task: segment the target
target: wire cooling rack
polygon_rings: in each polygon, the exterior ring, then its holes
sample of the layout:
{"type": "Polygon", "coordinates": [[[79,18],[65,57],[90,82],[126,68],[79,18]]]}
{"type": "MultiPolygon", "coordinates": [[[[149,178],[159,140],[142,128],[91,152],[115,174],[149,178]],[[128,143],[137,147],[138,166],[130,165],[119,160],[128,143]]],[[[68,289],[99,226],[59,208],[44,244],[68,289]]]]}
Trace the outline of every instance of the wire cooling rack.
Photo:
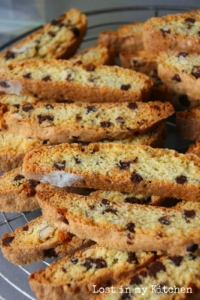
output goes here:
{"type": "MultiPolygon", "coordinates": [[[[170,13],[176,13],[193,9],[194,7],[163,6],[162,6],[130,6],[128,7],[104,9],[85,12],[88,18],[88,28],[87,33],[81,45],[80,50],[96,43],[99,33],[104,30],[111,29],[115,30],[120,26],[124,24],[133,22],[144,21],[153,16],[161,16],[170,13]]],[[[50,264],[54,260],[50,259],[22,266],[14,265],[5,259],[0,250],[0,300],[11,300],[15,299],[19,300],[36,299],[28,284],[28,276],[33,272],[39,269],[43,269],[50,264]]],[[[0,237],[5,233],[14,231],[17,227],[22,226],[31,220],[41,215],[40,209],[33,212],[9,213],[0,212],[0,237]]],[[[168,137],[165,143],[165,147],[177,150],[180,152],[185,152],[189,144],[189,142],[181,140],[176,136],[175,129],[175,121],[173,117],[167,122],[168,128],[168,137]]],[[[0,47],[0,51],[4,50],[38,28],[35,29],[28,32],[0,47]]]]}

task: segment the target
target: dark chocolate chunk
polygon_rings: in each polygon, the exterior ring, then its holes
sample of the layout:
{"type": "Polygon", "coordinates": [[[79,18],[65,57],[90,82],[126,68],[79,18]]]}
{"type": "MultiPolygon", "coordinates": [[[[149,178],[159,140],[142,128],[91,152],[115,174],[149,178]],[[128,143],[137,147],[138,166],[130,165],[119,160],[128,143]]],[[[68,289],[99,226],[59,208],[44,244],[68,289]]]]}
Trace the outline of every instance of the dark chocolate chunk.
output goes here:
{"type": "Polygon", "coordinates": [[[60,99],[55,101],[57,102],[55,103],[65,103],[70,104],[75,102],[72,100],[60,99]]]}
{"type": "Polygon", "coordinates": [[[75,160],[76,165],[77,164],[81,164],[82,161],[80,161],[82,160],[76,157],[74,158],[75,160]]]}
{"type": "Polygon", "coordinates": [[[48,75],[44,77],[40,80],[45,81],[51,81],[51,77],[48,75]]]}
{"type": "Polygon", "coordinates": [[[166,216],[162,217],[157,220],[162,224],[165,225],[169,225],[170,223],[170,222],[167,218],[166,216]]]}
{"type": "Polygon", "coordinates": [[[124,200],[125,203],[136,204],[141,204],[141,201],[137,198],[133,196],[134,197],[126,197],[124,200]]]}
{"type": "Polygon", "coordinates": [[[88,106],[87,109],[87,113],[94,112],[98,111],[96,110],[98,109],[94,106],[88,106]]]}
{"type": "Polygon", "coordinates": [[[180,78],[179,74],[175,74],[172,78],[172,80],[177,82],[181,82],[181,78],[180,78]]]}
{"type": "Polygon", "coordinates": [[[22,110],[26,112],[28,112],[34,108],[32,104],[28,103],[26,103],[22,105],[22,110]]]}
{"type": "Polygon", "coordinates": [[[19,109],[20,108],[20,104],[13,104],[13,106],[17,109],[19,109]]]}
{"type": "Polygon", "coordinates": [[[111,126],[113,124],[110,122],[100,122],[101,127],[106,128],[111,126]]]}
{"type": "Polygon", "coordinates": [[[123,118],[119,116],[120,117],[118,117],[115,119],[116,123],[122,124],[126,123],[125,122],[123,118]]]}
{"type": "Polygon", "coordinates": [[[13,59],[16,57],[16,53],[15,53],[12,51],[7,51],[5,57],[6,60],[13,59]]]}
{"type": "Polygon", "coordinates": [[[22,230],[23,231],[28,231],[29,227],[28,225],[25,225],[22,230]]]}
{"type": "Polygon", "coordinates": [[[28,180],[29,187],[34,188],[40,183],[39,181],[31,179],[28,180]]]}
{"type": "Polygon", "coordinates": [[[179,175],[181,176],[177,176],[176,179],[175,179],[178,184],[185,184],[183,183],[187,182],[187,177],[183,175],[179,175]]]}
{"type": "Polygon", "coordinates": [[[107,265],[106,261],[103,261],[105,260],[99,258],[97,259],[90,258],[86,258],[86,260],[84,264],[82,265],[85,266],[88,271],[91,267],[92,268],[93,263],[96,266],[93,266],[97,269],[105,268],[107,265]]]}
{"type": "Polygon", "coordinates": [[[186,251],[189,252],[194,252],[198,250],[198,244],[191,244],[187,246],[186,251]]]}
{"type": "Polygon", "coordinates": [[[23,175],[19,174],[15,176],[14,181],[19,181],[23,179],[25,179],[25,177],[23,175]]]}
{"type": "Polygon", "coordinates": [[[102,199],[101,203],[104,205],[110,205],[110,201],[106,199],[102,199]]]}
{"type": "Polygon", "coordinates": [[[70,261],[74,264],[77,264],[78,260],[77,258],[72,257],[70,261]]]}
{"type": "Polygon", "coordinates": [[[50,31],[49,30],[48,35],[52,36],[50,37],[55,37],[56,35],[54,32],[50,31]]]}
{"type": "Polygon", "coordinates": [[[121,90],[126,91],[130,89],[131,87],[131,85],[129,84],[125,84],[127,85],[124,84],[122,85],[121,86],[121,90]]]}
{"type": "Polygon", "coordinates": [[[67,271],[67,269],[63,267],[62,266],[62,270],[65,274],[67,271]]]}
{"type": "Polygon", "coordinates": [[[96,66],[94,64],[90,63],[86,65],[83,67],[87,70],[85,71],[91,72],[95,70],[96,68],[96,66]]]}
{"type": "Polygon", "coordinates": [[[135,224],[133,222],[130,222],[126,225],[125,230],[131,231],[129,232],[135,233],[135,224]]]}
{"type": "Polygon", "coordinates": [[[128,288],[126,287],[121,287],[122,291],[122,293],[120,289],[120,296],[121,294],[120,299],[121,300],[128,300],[132,299],[132,294],[129,287],[128,288]]]}
{"type": "Polygon", "coordinates": [[[192,70],[191,75],[195,77],[197,80],[200,76],[200,66],[194,66],[192,70]]]}
{"type": "Polygon", "coordinates": [[[114,209],[110,208],[108,208],[102,212],[102,214],[109,213],[111,213],[117,215],[118,211],[114,209]]]}
{"type": "Polygon", "coordinates": [[[134,103],[129,103],[128,106],[129,109],[134,110],[138,108],[138,107],[137,103],[132,102],[134,103]]]}
{"type": "Polygon", "coordinates": [[[64,160],[62,161],[60,161],[53,164],[55,165],[53,165],[56,169],[60,170],[64,170],[65,169],[66,161],[64,160]]]}
{"type": "Polygon", "coordinates": [[[160,29],[163,36],[164,37],[166,37],[166,35],[171,33],[171,30],[169,29],[164,29],[162,28],[160,29]]]}
{"type": "Polygon", "coordinates": [[[12,237],[6,237],[2,239],[2,245],[7,247],[8,246],[9,246],[14,239],[14,237],[10,236],[12,237]]]}
{"type": "Polygon", "coordinates": [[[73,32],[73,34],[76,36],[74,37],[79,37],[80,33],[80,31],[77,27],[73,27],[69,29],[73,32]]]}
{"type": "Polygon", "coordinates": [[[147,270],[143,270],[140,272],[140,276],[141,276],[145,278],[149,275],[148,274],[147,270]]]}
{"type": "Polygon", "coordinates": [[[138,274],[136,274],[131,278],[130,283],[132,285],[138,285],[142,284],[142,280],[140,278],[138,274]]]}
{"type": "Polygon", "coordinates": [[[27,73],[22,76],[27,79],[31,79],[32,75],[31,73],[27,73]]]}
{"type": "Polygon", "coordinates": [[[72,74],[68,74],[66,80],[68,81],[72,81],[73,79],[72,74]]]}
{"type": "Polygon", "coordinates": [[[180,266],[181,263],[183,259],[183,256],[175,255],[177,256],[169,256],[169,259],[173,262],[175,266],[180,266]]]}
{"type": "Polygon", "coordinates": [[[196,20],[194,18],[188,17],[190,18],[186,18],[185,21],[186,22],[194,24],[196,20]]]}
{"type": "Polygon", "coordinates": [[[132,173],[131,177],[131,181],[135,183],[139,183],[143,180],[142,176],[136,173],[132,173]]]}
{"type": "Polygon", "coordinates": [[[128,260],[126,260],[130,263],[133,263],[138,264],[139,263],[135,253],[133,252],[128,252],[128,260]]]}
{"type": "Polygon", "coordinates": [[[47,249],[43,250],[43,253],[44,257],[52,258],[51,257],[57,258],[58,254],[57,256],[57,253],[56,253],[54,248],[49,248],[51,249],[47,249]]]}
{"type": "Polygon", "coordinates": [[[180,56],[184,57],[188,56],[188,53],[186,52],[180,52],[178,55],[178,57],[182,57],[180,56]]]}
{"type": "Polygon", "coordinates": [[[4,88],[9,88],[11,86],[7,83],[9,82],[4,81],[0,81],[0,86],[4,88]]]}
{"type": "Polygon", "coordinates": [[[185,218],[195,218],[196,214],[195,210],[184,210],[184,214],[185,218]]]}
{"type": "Polygon", "coordinates": [[[116,165],[121,169],[125,169],[129,168],[131,162],[129,161],[118,161],[120,162],[116,165]]]}
{"type": "Polygon", "coordinates": [[[41,115],[41,114],[37,116],[39,123],[40,124],[46,121],[48,121],[52,122],[54,120],[54,116],[46,115],[41,115]]]}
{"type": "Polygon", "coordinates": [[[154,262],[149,266],[147,268],[149,272],[150,277],[154,277],[156,276],[158,272],[162,271],[166,271],[166,269],[162,262],[156,261],[154,262]]]}

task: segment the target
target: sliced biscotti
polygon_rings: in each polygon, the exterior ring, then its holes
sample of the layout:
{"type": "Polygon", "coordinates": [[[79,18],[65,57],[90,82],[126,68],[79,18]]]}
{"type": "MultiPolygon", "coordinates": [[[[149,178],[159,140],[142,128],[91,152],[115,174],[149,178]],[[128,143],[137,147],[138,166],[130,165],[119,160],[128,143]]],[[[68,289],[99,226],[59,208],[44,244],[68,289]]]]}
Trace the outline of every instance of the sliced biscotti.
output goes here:
{"type": "Polygon", "coordinates": [[[101,200],[102,201],[106,200],[105,199],[112,202],[112,201],[117,202],[121,202],[133,204],[137,204],[146,205],[146,204],[156,206],[162,205],[162,204],[164,200],[162,197],[155,196],[141,195],[143,194],[136,195],[132,193],[123,193],[116,191],[110,191],[96,190],[98,191],[91,192],[90,195],[91,196],[101,200]]]}
{"type": "Polygon", "coordinates": [[[181,198],[187,200],[200,201],[199,193],[200,189],[199,176],[200,178],[200,160],[198,157],[179,153],[173,150],[165,149],[155,149],[149,146],[134,146],[110,143],[111,144],[90,144],[86,147],[79,144],[63,144],[59,145],[42,147],[27,153],[23,165],[23,170],[26,177],[59,186],[71,186],[113,190],[138,194],[156,195],[164,197],[168,197],[181,198]]]}
{"type": "Polygon", "coordinates": [[[120,52],[125,51],[135,52],[143,49],[143,38],[142,40],[143,32],[143,27],[144,23],[140,22],[134,22],[136,23],[127,24],[120,27],[119,27],[117,31],[111,30],[107,30],[100,33],[98,37],[98,43],[107,47],[117,56],[120,52]]]}
{"type": "Polygon", "coordinates": [[[82,40],[82,39],[86,32],[87,26],[87,20],[86,15],[76,9],[72,8],[67,12],[61,15],[57,20],[53,20],[38,30],[34,32],[19,42],[0,54],[0,64],[6,64],[10,63],[14,61],[20,61],[30,59],[53,58],[57,59],[64,58],[68,58],[73,55],[76,51],[82,40]]]}
{"type": "Polygon", "coordinates": [[[196,53],[200,53],[199,47],[200,41],[199,33],[200,19],[200,9],[189,11],[190,12],[175,14],[168,14],[167,16],[152,18],[146,21],[143,28],[143,41],[145,50],[155,54],[161,51],[173,50],[190,52],[196,53]]]}
{"type": "Polygon", "coordinates": [[[57,222],[57,226],[62,230],[68,231],[76,235],[81,238],[91,239],[100,245],[116,249],[130,251],[166,251],[171,254],[179,254],[183,255],[189,252],[199,252],[200,247],[200,212],[198,211],[193,215],[187,214],[186,209],[168,208],[146,205],[132,204],[116,201],[116,202],[105,199],[101,201],[97,197],[77,195],[53,190],[49,190],[45,193],[39,192],[36,195],[44,217],[57,222]]]}
{"type": "Polygon", "coordinates": [[[148,99],[152,84],[151,80],[146,75],[116,66],[105,66],[101,65],[97,66],[93,64],[81,65],[65,60],[45,59],[41,59],[39,60],[30,60],[19,62],[14,62],[7,66],[0,66],[0,91],[11,94],[37,96],[41,98],[60,100],[61,99],[68,99],[77,101],[96,102],[134,102],[148,99]]]}
{"type": "Polygon", "coordinates": [[[106,46],[102,45],[94,45],[79,52],[75,55],[68,59],[74,63],[82,63],[88,65],[86,64],[92,63],[95,65],[114,65],[115,63],[115,57],[113,54],[106,46]]]}
{"type": "Polygon", "coordinates": [[[200,99],[200,80],[198,79],[200,76],[200,59],[198,54],[192,53],[172,51],[173,52],[161,52],[158,56],[157,60],[158,64],[158,75],[161,79],[164,84],[173,91],[177,93],[177,94],[186,95],[190,98],[196,101],[200,99]]]}
{"type": "Polygon", "coordinates": [[[176,113],[176,131],[179,136],[184,139],[192,140],[196,140],[199,139],[200,135],[200,107],[198,107],[191,110],[179,112],[176,113]]]}
{"type": "Polygon", "coordinates": [[[8,130],[4,130],[6,131],[0,131],[0,172],[6,172],[12,169],[22,165],[23,159],[26,153],[29,151],[33,149],[41,146],[48,142],[49,141],[44,141],[28,136],[28,137],[22,134],[8,132],[8,130]]]}
{"type": "Polygon", "coordinates": [[[133,273],[125,279],[120,281],[111,288],[107,287],[107,289],[95,289],[96,295],[90,299],[92,300],[181,300],[192,299],[197,300],[200,296],[200,282],[199,278],[200,274],[200,256],[190,255],[185,256],[177,255],[175,256],[164,256],[160,258],[146,267],[133,273]]]}
{"type": "Polygon", "coordinates": [[[5,258],[11,262],[15,264],[28,264],[48,258],[61,258],[69,254],[73,254],[73,253],[81,248],[87,247],[93,243],[88,240],[82,240],[70,233],[66,232],[60,232],[53,222],[45,220],[42,215],[35,219],[34,219],[23,226],[18,228],[13,232],[4,234],[1,239],[1,250],[5,258]]]}
{"type": "Polygon", "coordinates": [[[31,288],[39,299],[47,300],[52,299],[78,300],[83,299],[85,300],[90,299],[93,294],[94,286],[99,288],[102,287],[110,286],[131,273],[154,260],[154,255],[151,253],[139,252],[141,253],[135,253],[122,251],[118,251],[96,245],[77,252],[72,256],[68,256],[57,262],[52,264],[44,270],[40,270],[30,275],[29,280],[31,288]]]}
{"type": "Polygon", "coordinates": [[[145,103],[141,102],[129,103],[94,103],[90,105],[87,103],[74,103],[72,104],[46,103],[43,101],[34,105],[29,103],[25,103],[20,106],[10,108],[9,112],[4,114],[4,119],[8,127],[9,131],[19,133],[43,140],[48,140],[52,144],[56,144],[66,142],[92,142],[104,139],[122,139],[130,137],[132,138],[135,132],[140,133],[150,130],[152,126],[172,115],[174,110],[170,103],[154,102],[149,102],[145,103]]]}

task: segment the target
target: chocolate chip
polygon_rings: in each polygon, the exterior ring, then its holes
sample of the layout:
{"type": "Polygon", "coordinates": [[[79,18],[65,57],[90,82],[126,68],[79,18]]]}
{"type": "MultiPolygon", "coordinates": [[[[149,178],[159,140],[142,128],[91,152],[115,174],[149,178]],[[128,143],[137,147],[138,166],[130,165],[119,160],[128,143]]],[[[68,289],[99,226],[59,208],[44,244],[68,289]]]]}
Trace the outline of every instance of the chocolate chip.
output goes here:
{"type": "Polygon", "coordinates": [[[110,205],[110,201],[106,199],[102,199],[101,203],[104,205],[110,205]]]}
{"type": "Polygon", "coordinates": [[[169,259],[173,262],[175,266],[180,266],[181,263],[183,259],[183,256],[175,255],[177,256],[170,256],[169,259]]]}
{"type": "Polygon", "coordinates": [[[147,270],[143,270],[140,272],[140,276],[141,276],[145,278],[149,275],[148,274],[147,270]]]}
{"type": "Polygon", "coordinates": [[[17,110],[18,109],[20,108],[20,104],[13,104],[13,108],[14,106],[17,110]]]}
{"type": "Polygon", "coordinates": [[[48,75],[44,77],[40,80],[47,82],[45,81],[51,81],[51,77],[48,75]]]}
{"type": "Polygon", "coordinates": [[[189,18],[191,17],[187,18],[186,17],[185,22],[186,22],[194,24],[196,20],[193,18],[189,18]]]}
{"type": "Polygon", "coordinates": [[[49,30],[48,35],[52,36],[50,37],[55,37],[56,35],[54,32],[50,31],[49,30]]]}
{"type": "Polygon", "coordinates": [[[82,265],[88,270],[93,267],[91,266],[94,264],[96,269],[98,269],[105,268],[107,265],[106,261],[105,261],[102,259],[96,259],[90,258],[86,258],[86,260],[84,264],[82,265]]]}
{"type": "Polygon", "coordinates": [[[80,31],[77,27],[73,27],[69,29],[72,31],[76,38],[77,37],[80,35],[80,31]]]}
{"type": "Polygon", "coordinates": [[[175,74],[172,78],[172,80],[177,82],[181,82],[181,78],[180,78],[179,74],[175,74]]]}
{"type": "Polygon", "coordinates": [[[68,225],[69,225],[69,221],[64,217],[59,217],[59,219],[58,220],[68,225]]]}
{"type": "Polygon", "coordinates": [[[28,231],[29,227],[28,225],[25,225],[22,230],[23,231],[28,231]]]}
{"type": "Polygon", "coordinates": [[[129,232],[135,233],[135,224],[133,222],[130,222],[126,225],[125,230],[131,231],[129,232]]]}
{"type": "Polygon", "coordinates": [[[125,84],[127,85],[124,84],[122,85],[121,86],[121,90],[126,91],[130,89],[131,87],[131,85],[129,84],[125,84]]]}
{"type": "Polygon", "coordinates": [[[52,122],[54,120],[54,116],[46,115],[39,115],[37,116],[39,123],[40,124],[44,122],[44,121],[48,121],[52,122]]]}
{"type": "Polygon", "coordinates": [[[135,183],[139,183],[143,180],[142,176],[136,173],[132,173],[131,177],[131,181],[135,183]]]}
{"type": "Polygon", "coordinates": [[[56,103],[65,103],[70,104],[75,102],[72,100],[68,100],[64,99],[62,100],[61,98],[60,100],[56,100],[56,103]]]}
{"type": "Polygon", "coordinates": [[[54,109],[54,106],[50,104],[47,104],[45,105],[46,109],[54,109]]]}
{"type": "Polygon", "coordinates": [[[19,174],[14,177],[14,181],[19,181],[23,179],[25,179],[25,177],[23,175],[19,174]]]}
{"type": "Polygon", "coordinates": [[[123,118],[119,116],[120,117],[118,117],[115,119],[116,123],[122,124],[126,123],[125,122],[123,118]]]}
{"type": "Polygon", "coordinates": [[[68,74],[66,80],[68,81],[72,81],[73,79],[73,78],[72,74],[68,74]]]}
{"type": "Polygon", "coordinates": [[[7,51],[5,57],[6,60],[13,59],[17,56],[16,55],[15,53],[11,51],[7,51]]]}
{"type": "Polygon", "coordinates": [[[131,278],[130,283],[132,285],[138,285],[142,284],[142,280],[140,278],[138,274],[136,274],[131,278]]]}
{"type": "Polygon", "coordinates": [[[150,277],[154,277],[156,276],[158,272],[162,271],[166,271],[166,269],[162,262],[157,261],[155,262],[154,262],[149,266],[147,268],[149,272],[150,277]]]}
{"type": "Polygon", "coordinates": [[[124,200],[125,203],[136,204],[141,204],[141,202],[138,198],[134,197],[126,197],[124,200]]]}
{"type": "Polygon", "coordinates": [[[176,179],[175,179],[178,184],[185,184],[183,183],[187,182],[187,177],[183,175],[179,175],[181,176],[177,176],[176,179]]]}
{"type": "Polygon", "coordinates": [[[26,103],[22,105],[22,110],[26,112],[27,112],[33,109],[34,108],[32,104],[28,103],[26,103]]]}
{"type": "Polygon", "coordinates": [[[162,217],[157,220],[162,224],[165,225],[169,225],[170,223],[170,222],[167,218],[166,216],[162,217]]]}
{"type": "Polygon", "coordinates": [[[189,252],[194,252],[198,250],[198,244],[191,244],[187,246],[186,251],[189,252]]]}
{"type": "Polygon", "coordinates": [[[65,274],[67,271],[67,269],[63,267],[62,266],[62,270],[65,274]]]}
{"type": "Polygon", "coordinates": [[[51,25],[56,26],[60,25],[59,26],[61,25],[60,22],[61,24],[61,20],[57,19],[59,20],[53,20],[51,21],[51,25]]]}
{"type": "Polygon", "coordinates": [[[183,95],[179,96],[179,103],[184,106],[187,107],[190,105],[190,102],[187,95],[183,95]]]}
{"type": "Polygon", "coordinates": [[[195,210],[184,210],[184,214],[185,218],[195,218],[196,214],[195,210]]]}
{"type": "Polygon", "coordinates": [[[75,157],[74,159],[76,164],[81,164],[82,160],[81,162],[81,159],[75,157]]]}
{"type": "Polygon", "coordinates": [[[24,191],[27,197],[31,197],[35,196],[36,192],[36,190],[32,188],[26,188],[24,191]]]}
{"type": "Polygon", "coordinates": [[[94,112],[98,111],[96,110],[98,109],[94,106],[88,106],[87,109],[87,113],[94,112]]]}
{"type": "Polygon", "coordinates": [[[197,80],[200,76],[200,66],[194,66],[192,70],[191,75],[195,77],[197,80]]]}
{"type": "Polygon", "coordinates": [[[106,128],[111,126],[113,124],[110,122],[100,122],[101,127],[106,128]]]}
{"type": "Polygon", "coordinates": [[[109,208],[105,210],[101,213],[103,214],[107,213],[111,213],[117,215],[118,211],[114,209],[110,208],[109,208]]]}
{"type": "Polygon", "coordinates": [[[29,187],[34,188],[40,183],[39,181],[31,179],[28,180],[29,187]]]}
{"type": "Polygon", "coordinates": [[[14,239],[14,237],[6,237],[2,239],[2,245],[6,247],[9,246],[14,239]]]}
{"type": "Polygon", "coordinates": [[[121,169],[125,169],[129,168],[130,164],[130,161],[125,162],[127,161],[118,161],[120,162],[116,165],[121,169]]]}
{"type": "Polygon", "coordinates": [[[120,292],[121,297],[120,295],[120,300],[127,300],[132,299],[132,294],[129,287],[128,288],[126,287],[119,287],[122,289],[122,292],[120,292]]]}
{"type": "Polygon", "coordinates": [[[90,63],[86,65],[83,67],[87,70],[85,71],[91,72],[95,70],[96,68],[96,66],[94,64],[90,63]]]}
{"type": "Polygon", "coordinates": [[[71,260],[70,260],[73,264],[77,264],[78,260],[77,258],[71,258],[71,260]]]}
{"type": "Polygon", "coordinates": [[[5,81],[0,81],[0,86],[3,88],[9,88],[11,86],[5,81]]]}
{"type": "Polygon", "coordinates": [[[178,57],[182,57],[180,56],[184,57],[188,56],[188,53],[186,52],[180,52],[178,55],[178,57]]]}
{"type": "Polygon", "coordinates": [[[135,253],[133,252],[128,252],[128,260],[127,258],[128,263],[134,263],[138,264],[139,263],[135,253]]]}
{"type": "Polygon", "coordinates": [[[49,248],[51,249],[47,249],[43,250],[43,253],[44,257],[52,258],[51,257],[57,258],[58,254],[57,256],[57,253],[56,253],[54,248],[49,248]]]}
{"type": "Polygon", "coordinates": [[[134,110],[138,108],[138,107],[137,103],[129,103],[128,106],[129,109],[134,110]]]}
{"type": "Polygon", "coordinates": [[[27,73],[22,76],[27,79],[31,79],[32,76],[31,73],[27,73]]]}
{"type": "Polygon", "coordinates": [[[171,30],[169,29],[166,30],[162,28],[160,29],[163,36],[164,37],[166,37],[166,35],[171,33],[171,30]]]}
{"type": "Polygon", "coordinates": [[[56,169],[60,170],[64,170],[65,169],[66,161],[64,160],[62,161],[60,161],[53,164],[55,165],[53,165],[56,169]]]}
{"type": "Polygon", "coordinates": [[[95,208],[95,206],[93,205],[89,205],[90,210],[94,210],[95,208]]]}

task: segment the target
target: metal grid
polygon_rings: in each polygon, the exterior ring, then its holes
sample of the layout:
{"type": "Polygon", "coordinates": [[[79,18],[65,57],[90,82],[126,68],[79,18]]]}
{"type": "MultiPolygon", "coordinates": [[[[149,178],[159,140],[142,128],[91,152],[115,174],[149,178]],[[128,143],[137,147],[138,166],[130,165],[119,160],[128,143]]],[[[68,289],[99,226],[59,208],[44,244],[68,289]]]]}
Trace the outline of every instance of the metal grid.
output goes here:
{"type": "MultiPolygon", "coordinates": [[[[139,12],[146,16],[150,17],[162,15],[169,13],[175,13],[194,9],[194,7],[183,7],[181,8],[177,6],[131,6],[129,7],[104,9],[87,12],[85,12],[88,18],[90,26],[88,28],[87,33],[81,45],[81,49],[85,48],[96,43],[98,35],[101,31],[108,29],[116,29],[123,24],[139,21],[134,19],[133,12],[139,12]],[[108,17],[113,22],[105,22],[108,17]],[[120,18],[116,18],[116,14],[120,13],[120,18]],[[102,20],[102,16],[106,17],[102,20]]],[[[14,265],[5,259],[0,252],[0,300],[13,300],[14,298],[22,300],[30,299],[35,300],[35,296],[30,289],[28,282],[28,276],[33,272],[39,269],[43,269],[51,264],[50,263],[55,260],[50,259],[24,266],[14,265]]],[[[39,210],[32,212],[10,213],[0,212],[0,238],[4,233],[13,231],[18,227],[41,215],[41,211],[39,210]]],[[[173,117],[168,123],[167,121],[168,131],[168,137],[165,143],[165,147],[177,150],[180,152],[185,152],[190,142],[183,141],[178,138],[175,133],[175,121],[173,117]]],[[[11,42],[0,47],[0,51],[5,49],[32,32],[39,28],[36,28],[19,37],[11,42]]],[[[145,21],[145,16],[144,18],[140,21],[145,21]]]]}

